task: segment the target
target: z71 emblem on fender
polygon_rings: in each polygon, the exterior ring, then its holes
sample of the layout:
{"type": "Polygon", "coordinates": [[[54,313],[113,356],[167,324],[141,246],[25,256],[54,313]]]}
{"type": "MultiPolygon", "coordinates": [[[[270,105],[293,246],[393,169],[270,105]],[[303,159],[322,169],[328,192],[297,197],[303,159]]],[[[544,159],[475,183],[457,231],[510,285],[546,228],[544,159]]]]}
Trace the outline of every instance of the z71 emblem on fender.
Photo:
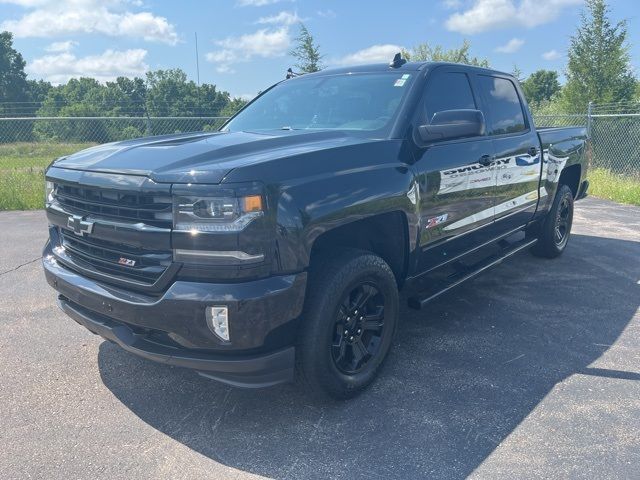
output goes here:
{"type": "Polygon", "coordinates": [[[425,227],[427,229],[433,228],[442,223],[447,221],[449,215],[445,213],[436,217],[431,218],[427,219],[425,227]]]}

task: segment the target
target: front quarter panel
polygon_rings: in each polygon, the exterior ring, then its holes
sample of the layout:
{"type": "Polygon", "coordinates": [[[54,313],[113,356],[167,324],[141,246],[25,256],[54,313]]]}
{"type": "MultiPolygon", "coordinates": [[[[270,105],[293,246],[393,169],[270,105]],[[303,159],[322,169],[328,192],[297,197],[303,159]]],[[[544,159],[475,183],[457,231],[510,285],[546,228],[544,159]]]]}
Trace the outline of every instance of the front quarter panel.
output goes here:
{"type": "Polygon", "coordinates": [[[395,211],[404,212],[410,230],[408,234],[410,252],[415,248],[416,231],[411,225],[417,225],[416,206],[407,194],[411,190],[414,176],[404,156],[401,140],[377,140],[312,153],[302,156],[284,158],[274,162],[268,169],[262,168],[253,174],[268,186],[271,203],[276,210],[276,243],[281,272],[293,272],[302,270],[308,267],[314,242],[320,235],[339,226],[379,214],[395,211]]]}

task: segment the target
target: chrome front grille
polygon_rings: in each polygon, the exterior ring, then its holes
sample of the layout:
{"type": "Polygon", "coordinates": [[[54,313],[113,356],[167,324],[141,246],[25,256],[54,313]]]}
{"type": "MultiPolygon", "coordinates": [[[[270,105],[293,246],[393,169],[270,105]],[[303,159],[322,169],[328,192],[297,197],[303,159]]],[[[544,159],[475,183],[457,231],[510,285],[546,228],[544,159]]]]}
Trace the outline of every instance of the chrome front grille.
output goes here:
{"type": "Polygon", "coordinates": [[[47,206],[47,215],[57,234],[51,236],[54,247],[53,252],[64,265],[80,273],[117,285],[126,285],[130,288],[153,292],[163,289],[173,276],[175,268],[170,242],[172,223],[172,202],[169,185],[156,183],[145,177],[56,169],[49,170],[47,180],[53,183],[53,201],[47,206]]]}
{"type": "Polygon", "coordinates": [[[172,260],[172,251],[156,251],[143,249],[120,243],[113,242],[88,236],[79,236],[64,228],[59,228],[62,248],[64,246],[64,252],[80,267],[87,268],[112,277],[120,278],[148,285],[152,285],[157,281],[170,265],[172,260]]]}
{"type": "Polygon", "coordinates": [[[83,216],[93,216],[113,220],[132,222],[139,222],[156,227],[171,228],[172,224],[172,198],[167,195],[150,194],[127,191],[112,190],[66,184],[62,183],[55,183],[54,197],[61,208],[70,213],[83,216]]]}

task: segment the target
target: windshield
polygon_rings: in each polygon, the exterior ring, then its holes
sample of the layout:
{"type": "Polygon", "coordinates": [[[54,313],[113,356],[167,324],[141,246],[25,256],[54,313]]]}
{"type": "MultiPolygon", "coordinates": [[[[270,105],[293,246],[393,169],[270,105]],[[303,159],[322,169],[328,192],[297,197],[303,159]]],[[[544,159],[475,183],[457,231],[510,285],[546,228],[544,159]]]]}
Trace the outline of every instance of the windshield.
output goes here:
{"type": "Polygon", "coordinates": [[[229,131],[248,131],[282,129],[325,130],[347,130],[369,132],[388,129],[399,108],[400,103],[412,80],[413,74],[393,72],[370,74],[346,74],[327,76],[300,77],[282,82],[268,91],[243,110],[223,128],[229,131]]]}

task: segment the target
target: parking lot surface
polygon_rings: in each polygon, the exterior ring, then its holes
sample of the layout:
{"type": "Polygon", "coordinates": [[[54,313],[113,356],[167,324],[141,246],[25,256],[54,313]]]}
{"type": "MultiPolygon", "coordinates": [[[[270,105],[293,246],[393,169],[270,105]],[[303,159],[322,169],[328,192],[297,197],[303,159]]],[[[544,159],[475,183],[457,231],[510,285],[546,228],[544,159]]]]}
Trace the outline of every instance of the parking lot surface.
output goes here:
{"type": "Polygon", "coordinates": [[[290,384],[265,390],[240,390],[212,382],[185,370],[158,365],[133,356],[83,329],[54,307],[55,293],[46,284],[38,258],[47,233],[44,212],[0,212],[0,478],[151,478],[343,478],[347,479],[438,478],[638,478],[640,459],[640,208],[589,198],[577,204],[573,233],[566,253],[557,260],[542,260],[523,253],[447,294],[419,312],[404,308],[395,347],[378,381],[360,397],[347,402],[323,403],[290,384]]]}

